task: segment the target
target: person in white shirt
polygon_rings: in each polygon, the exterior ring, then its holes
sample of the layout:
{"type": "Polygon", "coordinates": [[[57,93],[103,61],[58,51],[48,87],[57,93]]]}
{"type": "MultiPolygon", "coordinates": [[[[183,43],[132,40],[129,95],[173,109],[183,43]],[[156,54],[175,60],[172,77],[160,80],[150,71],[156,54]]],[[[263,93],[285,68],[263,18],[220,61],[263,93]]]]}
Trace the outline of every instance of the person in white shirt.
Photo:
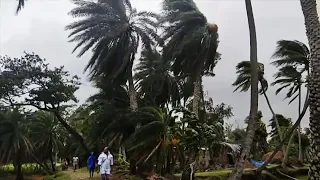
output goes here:
{"type": "Polygon", "coordinates": [[[110,152],[109,153],[108,147],[105,147],[103,151],[99,156],[98,159],[98,165],[100,168],[100,170],[101,180],[109,180],[111,173],[111,167],[113,164],[113,157],[110,152]]]}
{"type": "Polygon", "coordinates": [[[74,172],[77,168],[79,163],[79,158],[76,156],[75,156],[71,159],[73,159],[73,164],[74,172]]]}

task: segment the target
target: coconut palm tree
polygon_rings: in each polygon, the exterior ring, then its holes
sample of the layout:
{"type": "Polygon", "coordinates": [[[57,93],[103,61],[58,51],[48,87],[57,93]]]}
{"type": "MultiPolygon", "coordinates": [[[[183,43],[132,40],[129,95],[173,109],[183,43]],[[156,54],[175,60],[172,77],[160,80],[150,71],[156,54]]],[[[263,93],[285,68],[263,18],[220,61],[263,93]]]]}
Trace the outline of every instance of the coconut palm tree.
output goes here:
{"type": "Polygon", "coordinates": [[[206,18],[200,11],[192,0],[164,0],[163,5],[163,18],[161,22],[164,24],[164,31],[162,38],[164,44],[163,55],[164,60],[171,61],[172,63],[172,70],[176,76],[189,76],[194,84],[193,97],[193,111],[198,119],[199,117],[199,110],[201,98],[201,90],[202,76],[206,69],[212,71],[216,64],[220,54],[216,52],[218,45],[217,25],[208,23],[206,18]],[[167,27],[166,24],[170,24],[167,27]]]}
{"type": "MultiPolygon", "coordinates": [[[[249,155],[251,147],[252,142],[254,138],[255,132],[256,121],[258,110],[258,90],[259,76],[258,69],[259,71],[259,66],[257,58],[257,45],[256,32],[254,18],[252,8],[251,0],[245,0],[246,9],[247,13],[248,23],[250,35],[250,51],[251,73],[251,91],[250,114],[250,119],[248,123],[246,137],[245,137],[241,152],[238,160],[231,174],[228,179],[231,180],[237,180],[241,178],[244,168],[245,159],[249,155]]],[[[263,87],[262,85],[262,89],[264,89],[263,87]]]]}
{"type": "MultiPolygon", "coordinates": [[[[276,90],[276,94],[280,93],[283,89],[288,88],[290,88],[289,89],[286,95],[286,98],[291,98],[290,102],[289,100],[289,104],[291,103],[298,98],[298,115],[300,115],[301,111],[302,97],[301,90],[303,82],[302,75],[295,67],[287,65],[279,69],[279,72],[278,72],[274,75],[276,80],[270,85],[282,85],[276,90]]],[[[299,160],[303,162],[302,155],[301,139],[300,132],[300,128],[301,130],[300,124],[298,129],[299,145],[299,160]]],[[[290,138],[289,142],[293,142],[291,141],[293,138],[294,134],[296,134],[295,130],[294,133],[291,138],[290,138]]],[[[285,157],[288,156],[286,152],[285,157]]],[[[284,162],[286,159],[288,158],[284,158],[284,162]]],[[[289,148],[286,151],[288,152],[289,148]]],[[[287,145],[290,146],[290,144],[287,145]]]]}
{"type": "MultiPolygon", "coordinates": [[[[239,90],[242,92],[247,92],[251,86],[251,70],[252,72],[251,66],[251,62],[249,61],[243,61],[239,63],[238,63],[236,67],[238,76],[234,83],[232,85],[236,87],[234,91],[234,92],[239,90]]],[[[283,135],[276,115],[272,107],[266,92],[268,88],[268,82],[264,77],[264,66],[262,63],[258,63],[258,78],[260,85],[260,91],[259,89],[260,94],[263,94],[265,98],[269,108],[275,120],[277,126],[277,130],[281,141],[282,141],[283,135]]],[[[285,147],[283,147],[283,151],[285,152],[285,147]]]]}
{"type": "Polygon", "coordinates": [[[311,53],[310,60],[311,67],[310,80],[309,89],[310,87],[310,119],[311,141],[311,153],[313,158],[310,163],[309,175],[309,179],[313,180],[320,179],[320,155],[318,152],[318,148],[320,145],[320,138],[319,134],[320,130],[320,121],[319,123],[320,112],[318,108],[320,101],[320,97],[318,88],[320,85],[319,73],[320,69],[320,51],[318,47],[319,43],[320,24],[317,9],[317,4],[316,0],[300,0],[302,11],[304,15],[306,31],[307,36],[311,53]]]}
{"type": "Polygon", "coordinates": [[[71,30],[69,37],[71,37],[70,42],[79,42],[74,49],[74,51],[82,47],[78,55],[79,58],[90,49],[93,49],[93,54],[85,70],[90,70],[91,77],[97,77],[101,76],[111,81],[115,81],[125,83],[127,80],[129,84],[130,104],[132,111],[136,110],[138,106],[136,94],[133,81],[132,68],[140,41],[144,47],[150,49],[157,37],[155,28],[157,25],[157,15],[153,13],[144,11],[138,11],[132,7],[129,0],[100,0],[97,2],[92,2],[81,0],[74,0],[73,2],[78,6],[69,13],[75,17],[82,17],[83,19],[77,21],[67,26],[66,29],[71,30]]]}
{"type": "MultiPolygon", "coordinates": [[[[281,87],[277,89],[276,94],[277,94],[286,88],[289,88],[286,98],[291,98],[289,104],[298,98],[298,116],[301,112],[301,89],[303,84],[308,82],[305,80],[303,80],[303,75],[305,72],[309,76],[310,72],[310,68],[309,61],[310,52],[306,44],[296,40],[292,41],[286,40],[281,40],[277,42],[277,46],[276,50],[271,58],[278,58],[270,64],[276,65],[275,66],[280,68],[278,72],[274,75],[276,80],[271,85],[281,84],[281,87]]],[[[302,161],[303,159],[302,155],[301,136],[300,137],[301,131],[300,125],[298,130],[299,144],[299,160],[302,161]]]]}
{"type": "Polygon", "coordinates": [[[162,107],[169,104],[169,103],[175,107],[180,105],[180,88],[179,79],[173,75],[171,71],[170,72],[171,65],[169,61],[164,61],[161,54],[155,50],[151,50],[143,49],[141,53],[140,61],[136,69],[136,73],[134,77],[136,79],[137,87],[138,92],[145,102],[147,100],[148,105],[162,107]]]}

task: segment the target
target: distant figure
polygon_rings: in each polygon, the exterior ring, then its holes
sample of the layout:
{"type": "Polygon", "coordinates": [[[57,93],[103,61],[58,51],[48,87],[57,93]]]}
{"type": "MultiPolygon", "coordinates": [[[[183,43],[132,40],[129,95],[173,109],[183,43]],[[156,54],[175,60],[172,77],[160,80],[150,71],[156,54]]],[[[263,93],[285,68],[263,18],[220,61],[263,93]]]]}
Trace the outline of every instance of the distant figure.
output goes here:
{"type": "Polygon", "coordinates": [[[73,159],[73,164],[74,172],[76,170],[79,165],[79,157],[75,156],[71,159],[73,159]]]}
{"type": "Polygon", "coordinates": [[[87,162],[88,167],[90,176],[89,177],[89,178],[93,178],[95,167],[96,159],[93,152],[91,152],[91,154],[88,159],[87,162]]]}
{"type": "Polygon", "coordinates": [[[99,156],[98,159],[98,164],[100,168],[100,170],[101,180],[108,180],[110,179],[111,171],[111,167],[113,164],[113,157],[110,152],[109,153],[108,147],[105,147],[103,151],[99,156]]]}
{"type": "Polygon", "coordinates": [[[70,163],[70,158],[68,157],[66,157],[66,160],[69,166],[70,163]]]}
{"type": "Polygon", "coordinates": [[[65,158],[62,166],[62,170],[64,171],[68,169],[69,162],[68,164],[68,162],[65,158]]]}

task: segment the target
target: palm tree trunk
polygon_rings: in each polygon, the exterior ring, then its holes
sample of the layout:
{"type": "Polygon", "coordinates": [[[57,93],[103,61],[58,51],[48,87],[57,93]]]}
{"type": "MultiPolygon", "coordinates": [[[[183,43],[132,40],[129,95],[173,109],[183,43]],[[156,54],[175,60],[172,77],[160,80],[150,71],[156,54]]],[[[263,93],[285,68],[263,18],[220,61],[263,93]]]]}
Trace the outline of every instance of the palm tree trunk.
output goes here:
{"type": "Polygon", "coordinates": [[[197,119],[199,119],[199,115],[200,103],[202,98],[201,97],[201,91],[202,87],[201,89],[202,75],[201,77],[202,68],[199,67],[197,74],[196,79],[194,83],[193,101],[193,112],[194,112],[197,119]]]}
{"type": "Polygon", "coordinates": [[[23,149],[19,148],[16,155],[16,167],[17,165],[16,171],[17,169],[16,174],[16,180],[22,180],[24,179],[22,171],[22,161],[21,163],[22,157],[22,150],[23,149]]]}
{"type": "MultiPolygon", "coordinates": [[[[52,145],[50,149],[50,155],[49,153],[50,158],[51,168],[52,168],[52,172],[55,172],[56,167],[54,163],[53,154],[54,154],[52,150],[52,145]]],[[[51,145],[51,142],[50,143],[51,145]]]]}
{"type": "Polygon", "coordinates": [[[250,34],[250,50],[251,72],[251,94],[250,113],[250,117],[247,128],[246,134],[240,155],[230,176],[228,179],[231,180],[240,180],[244,169],[244,164],[246,159],[250,152],[251,145],[254,137],[257,122],[258,100],[258,72],[257,49],[257,45],[256,32],[254,18],[252,8],[251,0],[245,0],[248,22],[250,34]]]}
{"type": "MultiPolygon", "coordinates": [[[[301,135],[301,124],[299,124],[298,131],[297,130],[298,135],[299,147],[299,154],[298,158],[300,162],[303,162],[303,155],[302,150],[301,135]]],[[[299,114],[300,116],[301,110],[301,84],[299,87],[299,95],[298,99],[299,97],[298,108],[299,114]]]]}
{"type": "Polygon", "coordinates": [[[128,79],[129,87],[129,93],[130,103],[130,107],[132,111],[136,111],[138,108],[137,98],[137,94],[134,87],[133,76],[132,71],[130,71],[128,79]]]}
{"type": "Polygon", "coordinates": [[[286,168],[287,163],[289,155],[290,147],[295,136],[296,132],[297,131],[293,131],[288,142],[285,154],[284,153],[284,157],[282,161],[282,167],[285,168],[286,168]]]}
{"type": "MultiPolygon", "coordinates": [[[[283,140],[283,134],[282,134],[280,125],[275,113],[267,96],[264,88],[262,88],[264,97],[265,97],[266,101],[271,112],[273,116],[274,120],[275,121],[278,133],[279,134],[280,142],[283,140]]],[[[286,150],[285,145],[283,145],[282,150],[283,153],[286,153],[286,150]]],[[[261,88],[263,86],[262,82],[260,81],[261,88]]]]}
{"type": "MultiPolygon", "coordinates": [[[[133,78],[132,70],[130,70],[128,80],[129,87],[129,91],[130,107],[131,111],[137,111],[138,107],[137,98],[137,94],[135,90],[133,78]]],[[[137,162],[135,158],[131,157],[132,158],[129,158],[130,169],[130,173],[134,175],[137,173],[137,168],[136,164],[137,162]]],[[[141,125],[139,124],[137,124],[136,127],[136,129],[141,125]]]]}
{"type": "Polygon", "coordinates": [[[301,5],[304,16],[306,30],[306,34],[308,39],[311,55],[310,57],[311,67],[310,84],[309,82],[310,94],[310,124],[309,124],[311,132],[311,149],[313,158],[310,163],[309,174],[309,179],[312,180],[320,179],[320,152],[319,154],[320,146],[320,123],[319,119],[320,115],[320,108],[319,110],[320,98],[319,90],[320,84],[320,41],[319,37],[320,31],[320,25],[319,18],[317,10],[317,5],[316,0],[300,0],[301,5]]]}

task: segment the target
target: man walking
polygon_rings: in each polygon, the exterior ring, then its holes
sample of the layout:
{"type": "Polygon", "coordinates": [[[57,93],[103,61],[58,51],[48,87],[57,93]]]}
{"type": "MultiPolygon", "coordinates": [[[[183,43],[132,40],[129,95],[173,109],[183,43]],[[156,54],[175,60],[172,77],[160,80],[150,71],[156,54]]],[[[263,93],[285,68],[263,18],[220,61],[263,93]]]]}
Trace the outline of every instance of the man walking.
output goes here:
{"type": "Polygon", "coordinates": [[[110,179],[111,171],[111,167],[113,164],[113,157],[110,152],[109,153],[108,147],[105,147],[103,151],[99,156],[98,159],[98,164],[100,168],[100,170],[101,180],[108,180],[110,179]]]}
{"type": "Polygon", "coordinates": [[[78,166],[79,168],[79,157],[77,156],[75,156],[71,159],[73,159],[73,163],[74,173],[77,168],[78,166]]]}
{"type": "Polygon", "coordinates": [[[88,167],[90,176],[89,177],[89,178],[93,178],[95,168],[96,162],[96,160],[93,152],[91,152],[91,154],[88,159],[87,162],[88,167]]]}

